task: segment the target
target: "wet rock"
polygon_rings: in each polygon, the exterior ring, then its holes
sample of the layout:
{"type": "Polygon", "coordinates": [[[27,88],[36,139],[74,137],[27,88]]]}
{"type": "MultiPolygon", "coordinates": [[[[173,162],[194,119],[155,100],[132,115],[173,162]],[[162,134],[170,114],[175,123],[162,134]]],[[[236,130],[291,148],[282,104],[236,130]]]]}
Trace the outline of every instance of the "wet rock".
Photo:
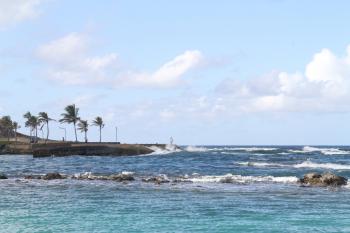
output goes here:
{"type": "Polygon", "coordinates": [[[63,177],[60,173],[48,173],[40,178],[44,179],[42,180],[49,180],[60,179],[64,179],[64,175],[63,177]]]}
{"type": "Polygon", "coordinates": [[[304,177],[299,180],[300,183],[304,185],[315,186],[337,186],[346,185],[347,183],[347,178],[330,173],[318,174],[320,173],[309,173],[305,175],[304,176],[304,177]]]}
{"type": "Polygon", "coordinates": [[[0,179],[8,179],[8,178],[5,174],[1,173],[0,174],[0,179]]]}
{"type": "Polygon", "coordinates": [[[84,172],[86,173],[82,173],[74,174],[71,178],[73,179],[86,180],[86,179],[91,180],[95,179],[96,176],[92,175],[92,173],[90,172],[84,172]]]}
{"type": "Polygon", "coordinates": [[[131,173],[122,173],[110,175],[94,175],[90,172],[85,172],[87,173],[77,174],[76,174],[71,177],[72,179],[87,180],[111,180],[119,182],[124,182],[133,181],[135,180],[131,173]]]}
{"type": "Polygon", "coordinates": [[[108,178],[111,180],[119,182],[133,181],[135,180],[133,176],[131,174],[127,174],[121,173],[122,174],[117,174],[109,176],[108,178]]]}
{"type": "Polygon", "coordinates": [[[165,177],[161,176],[156,176],[158,177],[154,177],[144,178],[142,180],[143,182],[152,183],[159,184],[168,183],[171,181],[165,177]]]}
{"type": "Polygon", "coordinates": [[[41,176],[39,175],[27,175],[23,178],[26,179],[41,179],[41,176]]]}

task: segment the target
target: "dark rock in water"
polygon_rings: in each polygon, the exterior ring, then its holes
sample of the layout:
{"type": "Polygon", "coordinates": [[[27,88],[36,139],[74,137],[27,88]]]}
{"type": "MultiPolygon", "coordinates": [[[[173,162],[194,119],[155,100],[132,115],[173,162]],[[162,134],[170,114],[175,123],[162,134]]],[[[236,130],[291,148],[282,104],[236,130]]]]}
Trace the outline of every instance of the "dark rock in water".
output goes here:
{"type": "Polygon", "coordinates": [[[337,186],[346,185],[347,183],[347,178],[330,173],[319,174],[317,173],[309,173],[305,175],[304,176],[304,177],[299,180],[300,183],[304,185],[317,186],[337,186]]]}
{"type": "Polygon", "coordinates": [[[133,176],[130,174],[126,174],[120,173],[122,174],[117,174],[109,176],[108,178],[111,180],[117,181],[118,182],[133,181],[135,180],[133,176]]]}
{"type": "Polygon", "coordinates": [[[40,179],[43,178],[39,175],[27,175],[23,178],[26,179],[40,179]]]}
{"type": "Polygon", "coordinates": [[[57,173],[49,173],[43,176],[42,177],[43,180],[49,180],[60,179],[64,179],[64,178],[61,174],[57,173]]]}
{"type": "Polygon", "coordinates": [[[0,179],[8,179],[8,177],[4,174],[0,173],[0,179]]]}
{"type": "Polygon", "coordinates": [[[135,180],[131,173],[123,173],[108,175],[93,175],[92,173],[88,172],[81,174],[76,174],[71,177],[72,179],[87,180],[111,180],[115,181],[120,182],[134,181],[135,180]]]}
{"type": "Polygon", "coordinates": [[[147,182],[147,183],[149,182],[157,184],[168,183],[170,182],[167,178],[160,176],[156,177],[154,177],[144,178],[142,180],[143,182],[147,182]]]}

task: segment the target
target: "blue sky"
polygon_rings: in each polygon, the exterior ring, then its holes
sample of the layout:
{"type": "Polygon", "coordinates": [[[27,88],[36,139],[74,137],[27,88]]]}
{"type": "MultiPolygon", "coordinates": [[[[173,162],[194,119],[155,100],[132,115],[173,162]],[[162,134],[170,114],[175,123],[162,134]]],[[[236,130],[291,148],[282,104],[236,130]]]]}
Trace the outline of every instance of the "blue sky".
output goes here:
{"type": "MultiPolygon", "coordinates": [[[[10,115],[23,126],[23,114],[29,110],[34,114],[46,110],[52,118],[59,119],[65,105],[75,103],[80,109],[81,117],[90,121],[99,114],[107,121],[103,134],[104,140],[114,141],[114,126],[119,127],[119,139],[123,142],[167,142],[172,135],[176,143],[185,144],[349,144],[350,120],[350,32],[348,28],[350,2],[346,1],[296,1],[288,0],[204,1],[195,0],[189,1],[112,1],[24,0],[1,0],[0,5],[0,115],[10,115]]],[[[58,139],[63,135],[58,123],[52,123],[52,137],[58,139]]],[[[89,131],[90,142],[98,139],[97,127],[91,127],[89,131]]],[[[72,126],[64,125],[68,131],[68,138],[73,139],[72,126]]],[[[22,126],[21,132],[29,132],[22,126]]]]}

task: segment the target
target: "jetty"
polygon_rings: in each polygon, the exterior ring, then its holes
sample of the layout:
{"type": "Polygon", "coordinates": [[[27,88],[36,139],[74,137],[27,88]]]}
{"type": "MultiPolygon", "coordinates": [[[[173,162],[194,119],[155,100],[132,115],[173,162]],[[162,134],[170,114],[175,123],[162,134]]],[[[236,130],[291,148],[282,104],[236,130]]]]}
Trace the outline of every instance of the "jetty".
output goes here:
{"type": "MultiPolygon", "coordinates": [[[[153,153],[157,150],[167,150],[167,144],[130,144],[108,143],[110,142],[102,143],[95,143],[93,142],[89,143],[69,142],[65,142],[51,141],[46,143],[34,143],[14,142],[4,143],[0,144],[0,154],[31,154],[34,158],[56,156],[68,156],[72,155],[93,156],[120,156],[141,155],[153,153]]],[[[174,145],[173,147],[174,149],[179,148],[174,145]]]]}

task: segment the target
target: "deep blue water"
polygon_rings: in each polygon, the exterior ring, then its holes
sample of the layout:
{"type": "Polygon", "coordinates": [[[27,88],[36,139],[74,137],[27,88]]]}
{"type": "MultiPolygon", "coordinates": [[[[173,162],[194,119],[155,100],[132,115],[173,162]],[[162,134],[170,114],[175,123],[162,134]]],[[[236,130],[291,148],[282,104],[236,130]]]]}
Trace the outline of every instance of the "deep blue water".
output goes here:
{"type": "Polygon", "coordinates": [[[214,146],[210,147],[189,147],[180,152],[155,154],[144,156],[116,157],[86,157],[78,156],[45,158],[35,159],[30,156],[0,155],[0,171],[8,176],[9,180],[0,180],[0,232],[350,232],[350,185],[340,188],[300,187],[296,182],[299,177],[308,172],[324,172],[329,171],[350,178],[350,147],[331,146],[327,147],[265,147],[254,147],[214,146]],[[30,174],[44,174],[50,172],[58,172],[68,175],[89,172],[96,174],[111,174],[123,172],[134,172],[135,182],[119,183],[114,181],[80,180],[71,179],[46,181],[42,180],[24,180],[24,176],[30,174]],[[141,178],[160,175],[171,181],[180,178],[183,182],[171,182],[159,185],[141,182],[141,178]]]}

